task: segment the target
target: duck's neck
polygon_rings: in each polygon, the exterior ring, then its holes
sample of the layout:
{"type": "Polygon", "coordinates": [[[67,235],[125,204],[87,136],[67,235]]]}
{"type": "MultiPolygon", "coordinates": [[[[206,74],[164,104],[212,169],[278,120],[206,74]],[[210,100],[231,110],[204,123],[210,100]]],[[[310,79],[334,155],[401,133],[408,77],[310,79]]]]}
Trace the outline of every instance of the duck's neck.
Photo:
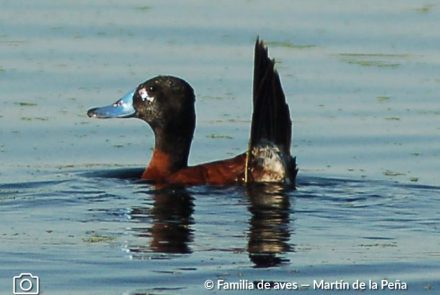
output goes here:
{"type": "Polygon", "coordinates": [[[173,173],[179,170],[187,167],[190,148],[194,129],[183,129],[178,130],[174,129],[168,130],[160,128],[154,128],[155,140],[155,145],[151,160],[142,176],[143,179],[158,180],[158,181],[163,180],[173,173]]]}

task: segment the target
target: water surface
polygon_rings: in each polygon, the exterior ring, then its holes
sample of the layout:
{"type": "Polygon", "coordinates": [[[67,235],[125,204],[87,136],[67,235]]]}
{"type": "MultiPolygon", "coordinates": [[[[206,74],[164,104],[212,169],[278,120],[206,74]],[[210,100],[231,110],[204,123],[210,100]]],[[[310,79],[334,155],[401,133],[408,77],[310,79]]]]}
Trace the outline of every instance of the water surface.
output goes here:
{"type": "MultiPolygon", "coordinates": [[[[440,148],[440,70],[439,5],[428,1],[402,1],[398,3],[334,1],[273,1],[228,1],[218,4],[202,1],[125,2],[111,1],[0,1],[0,87],[1,91],[0,128],[0,292],[11,292],[13,276],[25,271],[40,276],[42,294],[205,294],[205,280],[237,282],[294,282],[311,285],[314,280],[338,281],[399,280],[408,283],[409,291],[382,290],[380,294],[435,294],[440,288],[439,186],[440,148]],[[159,189],[136,178],[150,157],[153,136],[147,125],[137,120],[93,120],[86,117],[87,108],[113,102],[141,82],[158,74],[173,74],[184,78],[194,87],[197,97],[197,128],[190,158],[192,164],[228,157],[245,151],[250,127],[253,44],[257,35],[268,42],[270,54],[276,59],[294,123],[292,154],[296,155],[300,170],[297,190],[274,187],[201,187],[159,189]]],[[[347,289],[342,294],[359,293],[347,289]]]]}

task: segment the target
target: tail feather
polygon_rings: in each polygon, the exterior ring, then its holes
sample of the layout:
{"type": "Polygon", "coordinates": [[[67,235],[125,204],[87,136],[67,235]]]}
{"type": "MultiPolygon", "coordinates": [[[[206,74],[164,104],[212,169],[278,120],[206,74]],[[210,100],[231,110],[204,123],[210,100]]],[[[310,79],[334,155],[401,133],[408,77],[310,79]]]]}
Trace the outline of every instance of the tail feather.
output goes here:
{"type": "Polygon", "coordinates": [[[253,110],[250,141],[247,155],[246,182],[294,182],[296,174],[296,168],[295,159],[290,156],[290,151],[292,127],[290,116],[289,108],[287,104],[278,73],[275,69],[275,61],[269,58],[267,48],[261,40],[257,39],[255,46],[254,75],[253,88],[253,110]]]}
{"type": "Polygon", "coordinates": [[[254,77],[253,86],[253,102],[254,106],[252,120],[250,144],[252,147],[263,141],[269,141],[281,148],[283,152],[290,154],[291,135],[292,123],[290,117],[289,107],[286,103],[285,97],[278,74],[274,67],[275,62],[268,57],[268,51],[263,42],[257,39],[255,46],[254,77]]]}

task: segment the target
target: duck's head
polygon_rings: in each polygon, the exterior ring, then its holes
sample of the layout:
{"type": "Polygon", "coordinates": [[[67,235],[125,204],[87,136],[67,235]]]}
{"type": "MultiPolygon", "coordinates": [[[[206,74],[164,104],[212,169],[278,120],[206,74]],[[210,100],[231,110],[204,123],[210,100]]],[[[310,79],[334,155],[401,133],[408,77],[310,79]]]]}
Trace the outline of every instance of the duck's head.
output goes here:
{"type": "Polygon", "coordinates": [[[88,109],[87,116],[95,118],[138,118],[148,123],[154,131],[156,139],[155,148],[165,153],[182,154],[173,156],[179,159],[176,165],[185,167],[195,127],[195,96],[192,87],[186,82],[180,78],[169,76],[157,76],[139,85],[135,90],[130,92],[112,104],[107,106],[88,109]]]}
{"type": "Polygon", "coordinates": [[[135,90],[131,91],[111,105],[89,109],[87,113],[89,117],[98,118],[131,118],[133,117],[141,119],[148,123],[153,129],[160,128],[168,129],[171,127],[182,127],[195,120],[195,114],[194,107],[195,97],[192,87],[186,82],[180,78],[169,76],[157,76],[139,85],[135,90]]]}

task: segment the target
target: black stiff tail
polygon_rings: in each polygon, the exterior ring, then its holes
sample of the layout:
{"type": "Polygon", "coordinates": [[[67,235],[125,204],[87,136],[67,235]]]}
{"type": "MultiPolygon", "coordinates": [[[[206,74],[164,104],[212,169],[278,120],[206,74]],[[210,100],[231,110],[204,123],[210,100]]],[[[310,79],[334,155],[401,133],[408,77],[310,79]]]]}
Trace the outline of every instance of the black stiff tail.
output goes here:
{"type": "Polygon", "coordinates": [[[295,158],[292,158],[290,152],[292,125],[289,109],[282,88],[279,76],[275,68],[275,61],[269,58],[267,48],[261,40],[257,39],[255,46],[254,75],[253,88],[253,110],[250,141],[246,159],[245,178],[245,183],[262,182],[274,182],[295,185],[295,180],[297,172],[295,158]]]}
{"type": "Polygon", "coordinates": [[[274,67],[275,61],[269,58],[267,48],[261,40],[257,39],[255,46],[254,75],[253,88],[253,111],[250,142],[250,147],[255,146],[262,142],[270,142],[279,147],[281,151],[290,156],[291,133],[292,125],[289,108],[286,102],[279,76],[274,67]]]}

